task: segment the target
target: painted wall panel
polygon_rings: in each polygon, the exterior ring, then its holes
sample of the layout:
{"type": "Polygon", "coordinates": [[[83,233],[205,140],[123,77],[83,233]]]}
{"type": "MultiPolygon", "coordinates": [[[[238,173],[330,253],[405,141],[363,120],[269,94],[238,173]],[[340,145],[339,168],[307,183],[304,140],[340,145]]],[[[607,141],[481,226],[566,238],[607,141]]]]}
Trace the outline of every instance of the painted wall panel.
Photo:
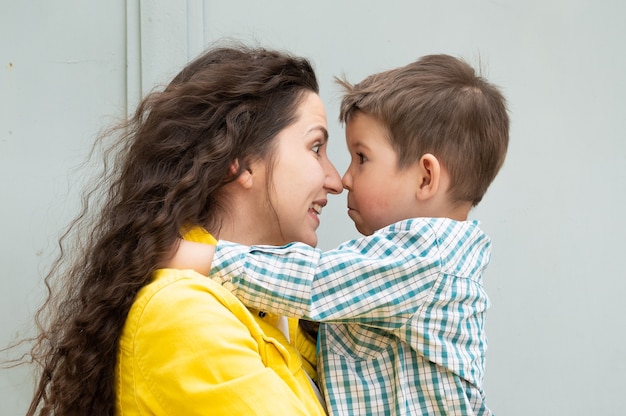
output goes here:
{"type": "MultiPolygon", "coordinates": [[[[358,81],[371,73],[401,65],[427,53],[446,53],[466,58],[502,89],[508,98],[512,122],[510,151],[505,166],[480,206],[472,214],[493,237],[493,260],[485,278],[493,303],[487,326],[490,342],[486,380],[487,400],[497,415],[554,415],[622,414],[626,403],[622,373],[626,370],[622,296],[626,291],[626,280],[621,260],[626,223],[621,207],[626,205],[626,54],[624,50],[626,3],[610,0],[491,1],[433,0],[383,2],[370,0],[299,2],[275,0],[256,2],[247,0],[113,1],[88,4],[64,0],[53,5],[28,0],[0,2],[0,192],[1,198],[0,238],[0,342],[5,343],[26,329],[42,293],[41,274],[49,265],[58,233],[76,211],[79,179],[76,173],[96,132],[110,120],[103,116],[124,114],[146,91],[168,79],[208,44],[228,36],[308,56],[316,67],[329,118],[330,155],[341,172],[348,164],[342,127],[336,120],[341,91],[332,83],[335,75],[358,81]]],[[[331,197],[322,217],[319,246],[327,249],[357,234],[345,213],[345,195],[331,197]]],[[[8,414],[22,414],[31,394],[27,370],[0,370],[0,399],[9,406],[8,414]]]]}
{"type": "MultiPolygon", "coordinates": [[[[43,275],[55,254],[57,237],[78,208],[78,188],[82,179],[78,167],[84,160],[94,137],[107,120],[105,116],[124,114],[126,103],[125,80],[125,6],[123,1],[90,2],[74,1],[45,2],[27,0],[0,2],[0,231],[0,265],[0,346],[32,330],[32,315],[44,294],[43,275]]],[[[21,367],[12,370],[0,369],[0,412],[4,415],[23,415],[31,397],[33,388],[29,368],[21,367]]]]}

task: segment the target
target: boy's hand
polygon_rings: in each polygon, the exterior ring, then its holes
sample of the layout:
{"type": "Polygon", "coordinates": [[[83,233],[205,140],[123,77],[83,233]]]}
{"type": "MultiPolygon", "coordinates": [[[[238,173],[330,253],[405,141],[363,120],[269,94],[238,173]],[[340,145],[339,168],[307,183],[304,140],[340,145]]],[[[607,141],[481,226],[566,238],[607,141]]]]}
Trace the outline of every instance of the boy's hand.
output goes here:
{"type": "Polygon", "coordinates": [[[215,245],[204,244],[180,239],[178,247],[175,253],[169,260],[165,262],[164,268],[185,269],[191,269],[208,277],[210,271],[213,257],[215,253],[215,245]]]}

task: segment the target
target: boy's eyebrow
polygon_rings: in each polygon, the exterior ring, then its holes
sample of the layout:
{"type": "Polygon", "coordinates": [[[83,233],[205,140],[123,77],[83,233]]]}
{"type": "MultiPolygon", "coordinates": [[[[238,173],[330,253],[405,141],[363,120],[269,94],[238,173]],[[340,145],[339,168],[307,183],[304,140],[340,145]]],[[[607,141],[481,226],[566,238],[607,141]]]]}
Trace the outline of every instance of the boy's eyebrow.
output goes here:
{"type": "Polygon", "coordinates": [[[362,141],[361,140],[357,140],[353,145],[354,148],[363,148],[368,150],[370,149],[369,146],[362,141]]]}

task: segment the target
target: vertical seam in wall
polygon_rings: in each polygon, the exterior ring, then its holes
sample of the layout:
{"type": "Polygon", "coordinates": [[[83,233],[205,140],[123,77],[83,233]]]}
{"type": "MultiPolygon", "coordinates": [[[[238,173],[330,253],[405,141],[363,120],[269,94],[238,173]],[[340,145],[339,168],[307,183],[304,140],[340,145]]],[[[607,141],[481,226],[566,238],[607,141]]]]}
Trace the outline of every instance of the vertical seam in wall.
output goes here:
{"type": "Polygon", "coordinates": [[[201,19],[202,25],[202,40],[203,50],[206,45],[207,43],[207,38],[206,17],[206,13],[207,11],[205,5],[206,7],[206,1],[202,0],[202,8],[201,6],[202,15],[201,19]]]}
{"type": "Polygon", "coordinates": [[[205,46],[204,23],[205,1],[201,0],[186,0],[186,42],[187,49],[186,57],[188,61],[196,58],[199,53],[201,53],[205,46]]]}
{"type": "Polygon", "coordinates": [[[125,29],[124,38],[124,86],[125,95],[124,98],[124,104],[125,114],[128,114],[128,58],[129,44],[128,46],[129,38],[129,25],[128,0],[126,0],[125,4],[124,13],[124,31],[125,29]]]}
{"type": "Polygon", "coordinates": [[[135,106],[139,103],[142,95],[142,44],[141,21],[141,0],[126,0],[126,69],[125,73],[126,89],[126,113],[129,117],[134,111],[135,106]]]}
{"type": "Polygon", "coordinates": [[[138,94],[137,98],[141,99],[143,88],[143,41],[141,4],[143,2],[139,0],[137,6],[137,59],[137,90],[138,94]]]}
{"type": "Polygon", "coordinates": [[[191,43],[190,36],[190,26],[191,28],[190,21],[190,1],[193,1],[191,0],[186,0],[185,5],[185,13],[186,35],[186,57],[188,61],[190,58],[191,43]]]}

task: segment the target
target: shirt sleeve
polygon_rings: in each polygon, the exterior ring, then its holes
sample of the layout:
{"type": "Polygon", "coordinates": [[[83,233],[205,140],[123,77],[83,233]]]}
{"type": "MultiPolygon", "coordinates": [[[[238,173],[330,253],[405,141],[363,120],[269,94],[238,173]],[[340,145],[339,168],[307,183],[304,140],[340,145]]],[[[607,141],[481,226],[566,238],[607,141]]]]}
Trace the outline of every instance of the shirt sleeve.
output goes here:
{"type": "Polygon", "coordinates": [[[324,252],[301,243],[293,243],[283,247],[261,246],[245,246],[223,241],[219,241],[210,276],[232,290],[246,305],[273,313],[325,322],[354,322],[389,329],[398,329],[427,299],[440,272],[440,258],[436,239],[430,227],[425,225],[417,231],[413,228],[388,232],[379,232],[371,236],[347,242],[336,249],[324,252]]]}

